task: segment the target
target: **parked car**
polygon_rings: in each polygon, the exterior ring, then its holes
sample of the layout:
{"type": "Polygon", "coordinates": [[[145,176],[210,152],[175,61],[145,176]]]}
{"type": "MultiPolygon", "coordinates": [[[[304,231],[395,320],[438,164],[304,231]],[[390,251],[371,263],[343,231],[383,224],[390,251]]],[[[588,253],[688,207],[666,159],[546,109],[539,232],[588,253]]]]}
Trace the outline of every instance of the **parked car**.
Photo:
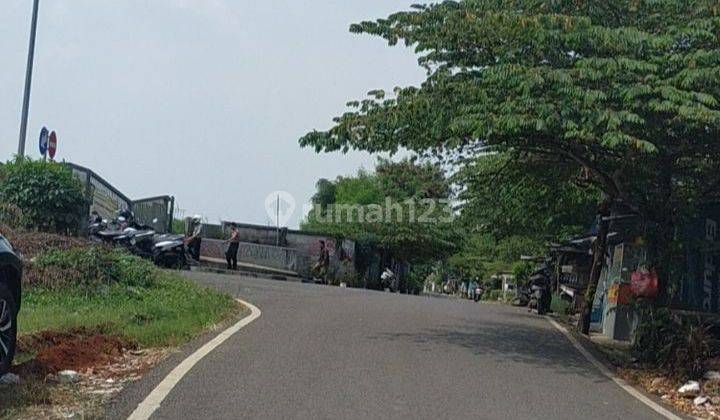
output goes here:
{"type": "Polygon", "coordinates": [[[21,303],[21,287],[22,265],[21,259],[17,256],[9,242],[2,236],[0,236],[0,375],[6,373],[10,368],[15,352],[17,329],[17,317],[21,303]]]}

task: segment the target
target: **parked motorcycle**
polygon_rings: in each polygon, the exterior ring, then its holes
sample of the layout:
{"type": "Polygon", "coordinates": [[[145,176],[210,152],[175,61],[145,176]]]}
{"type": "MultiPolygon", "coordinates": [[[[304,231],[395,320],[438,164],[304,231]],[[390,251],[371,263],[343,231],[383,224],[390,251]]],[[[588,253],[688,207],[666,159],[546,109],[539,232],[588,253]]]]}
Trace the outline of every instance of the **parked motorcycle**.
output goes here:
{"type": "Polygon", "coordinates": [[[545,257],[532,257],[522,256],[521,260],[539,262],[536,270],[532,272],[526,285],[518,287],[516,298],[512,303],[517,306],[528,306],[530,310],[535,310],[540,316],[550,311],[552,296],[551,282],[552,274],[550,267],[551,260],[545,257]]]}
{"type": "Polygon", "coordinates": [[[384,290],[390,292],[395,292],[398,290],[397,285],[397,279],[395,274],[388,266],[380,276],[382,285],[384,290]]]}
{"type": "MultiPolygon", "coordinates": [[[[89,236],[92,241],[104,243],[112,246],[126,249],[132,254],[152,260],[156,265],[167,268],[185,268],[189,261],[187,257],[186,239],[184,235],[170,234],[158,234],[149,226],[136,223],[134,217],[125,218],[129,212],[123,212],[116,219],[110,222],[106,220],[93,220],[89,227],[89,236]]],[[[157,222],[156,218],[153,223],[157,222]]]]}
{"type": "Polygon", "coordinates": [[[531,299],[531,294],[529,289],[523,285],[519,285],[516,289],[516,293],[515,297],[512,302],[512,306],[527,307],[531,299]]]}
{"type": "Polygon", "coordinates": [[[480,301],[481,298],[484,292],[483,288],[479,286],[478,285],[475,289],[473,297],[473,300],[476,302],[480,301]]]}
{"type": "Polygon", "coordinates": [[[163,235],[157,235],[153,228],[149,226],[136,223],[127,219],[123,216],[119,216],[116,220],[109,222],[102,220],[96,221],[89,226],[89,236],[92,241],[104,243],[115,247],[127,249],[131,253],[138,256],[154,260],[155,248],[155,244],[164,240],[163,235]]]}
{"type": "Polygon", "coordinates": [[[155,236],[152,250],[152,258],[155,264],[162,267],[182,269],[186,267],[188,263],[186,244],[186,239],[184,235],[168,234],[155,236]]]}
{"type": "Polygon", "coordinates": [[[530,285],[531,292],[529,306],[531,309],[535,309],[540,316],[546,313],[550,310],[552,296],[551,296],[549,284],[549,280],[542,272],[531,276],[530,285]]]}
{"type": "Polygon", "coordinates": [[[88,229],[89,237],[91,241],[106,243],[111,245],[115,245],[117,237],[123,237],[119,239],[124,241],[125,229],[130,226],[124,217],[121,216],[116,219],[109,221],[105,219],[95,220],[90,224],[88,229]]]}
{"type": "Polygon", "coordinates": [[[135,227],[128,227],[123,230],[121,235],[116,236],[113,241],[116,246],[121,246],[125,248],[131,253],[144,258],[152,258],[155,241],[156,233],[153,229],[146,226],[139,226],[135,227]]]}
{"type": "Polygon", "coordinates": [[[98,219],[100,220],[95,220],[91,222],[88,226],[88,235],[90,240],[97,241],[101,241],[101,238],[99,237],[99,233],[108,229],[107,223],[108,224],[107,220],[103,219],[98,219]]]}

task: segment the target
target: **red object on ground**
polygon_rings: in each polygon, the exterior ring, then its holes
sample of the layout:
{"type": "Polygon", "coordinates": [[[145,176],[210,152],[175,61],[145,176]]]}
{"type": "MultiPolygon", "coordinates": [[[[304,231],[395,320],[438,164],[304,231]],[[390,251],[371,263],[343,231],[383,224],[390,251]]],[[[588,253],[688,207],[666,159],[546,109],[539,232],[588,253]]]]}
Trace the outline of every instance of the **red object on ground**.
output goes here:
{"type": "Polygon", "coordinates": [[[658,294],[658,279],[657,272],[653,269],[640,268],[631,274],[631,289],[633,294],[638,297],[642,297],[652,299],[656,298],[658,294]]]}

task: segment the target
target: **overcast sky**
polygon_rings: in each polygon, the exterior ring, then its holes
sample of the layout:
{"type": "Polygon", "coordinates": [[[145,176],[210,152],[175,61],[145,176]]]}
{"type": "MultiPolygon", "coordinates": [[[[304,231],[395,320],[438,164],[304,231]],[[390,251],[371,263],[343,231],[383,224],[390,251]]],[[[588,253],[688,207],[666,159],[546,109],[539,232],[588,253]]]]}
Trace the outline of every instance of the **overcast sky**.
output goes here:
{"type": "MultiPolygon", "coordinates": [[[[329,128],[332,118],[344,111],[346,101],[363,98],[369,90],[420,83],[424,74],[411,50],[400,47],[389,48],[382,39],[348,33],[349,23],[378,18],[409,7],[411,0],[41,0],[28,133],[27,153],[37,158],[37,137],[43,125],[58,132],[58,157],[91,168],[132,198],[171,194],[186,214],[201,213],[211,221],[222,219],[264,224],[268,222],[265,206],[266,195],[277,190],[289,191],[298,201],[296,214],[288,224],[298,226],[301,205],[310,200],[316,180],[354,173],[360,167],[372,168],[376,157],[361,153],[316,155],[312,150],[298,148],[297,139],[310,130],[329,128]]],[[[0,26],[0,160],[7,160],[16,152],[32,2],[28,0],[2,0],[0,26]]]]}

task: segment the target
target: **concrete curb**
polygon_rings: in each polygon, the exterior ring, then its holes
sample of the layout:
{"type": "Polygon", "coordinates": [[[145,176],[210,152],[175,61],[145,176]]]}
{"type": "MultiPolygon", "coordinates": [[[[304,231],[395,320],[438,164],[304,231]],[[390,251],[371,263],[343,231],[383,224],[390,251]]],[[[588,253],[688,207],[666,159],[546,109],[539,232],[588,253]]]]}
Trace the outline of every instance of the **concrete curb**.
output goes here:
{"type": "Polygon", "coordinates": [[[301,282],[302,278],[293,276],[278,274],[264,273],[248,271],[230,270],[204,266],[193,266],[190,271],[204,273],[208,273],[226,275],[244,277],[262,278],[272,280],[284,281],[301,282]]]}

